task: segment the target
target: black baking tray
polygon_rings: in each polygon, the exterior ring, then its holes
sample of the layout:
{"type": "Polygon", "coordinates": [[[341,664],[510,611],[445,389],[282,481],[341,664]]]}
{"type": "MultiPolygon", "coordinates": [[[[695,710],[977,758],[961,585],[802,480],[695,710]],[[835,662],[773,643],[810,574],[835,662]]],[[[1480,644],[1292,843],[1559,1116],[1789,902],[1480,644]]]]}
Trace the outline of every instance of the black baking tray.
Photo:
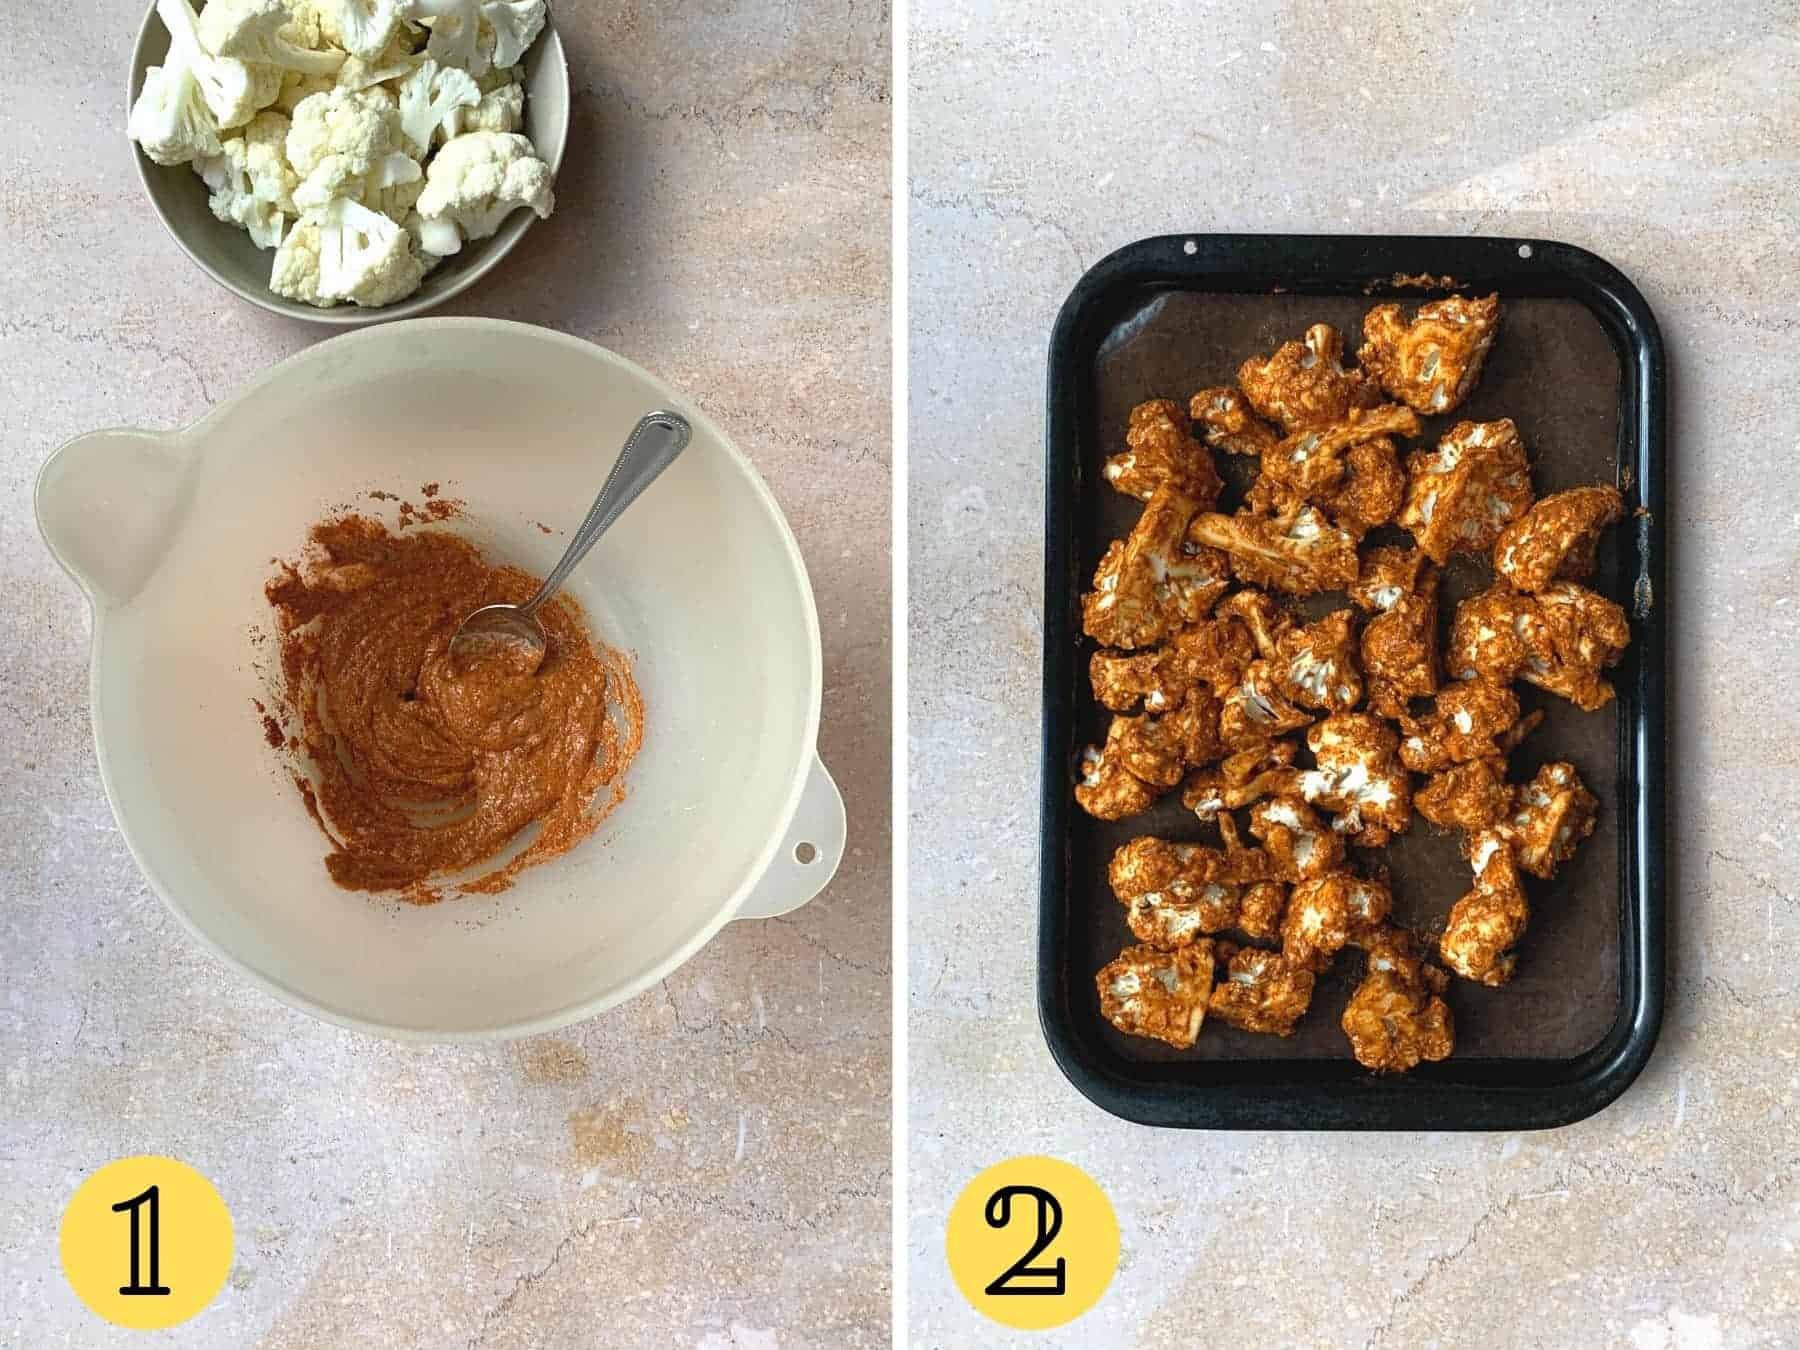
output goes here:
{"type": "MultiPolygon", "coordinates": [[[[1664,741],[1666,596],[1663,518],[1666,364],[1658,326],[1642,295],[1617,269],[1585,249],[1532,238],[1199,235],[1149,238],[1115,252],[1084,275],[1060,312],[1051,343],[1048,385],[1039,1017],[1054,1059],[1079,1090],[1108,1112],[1143,1124],[1182,1128],[1488,1130],[1554,1127],[1589,1116],[1619,1096],[1646,1064],[1661,1026],[1665,958],[1664,741]],[[1137,402],[1234,382],[1238,364],[1321,321],[1336,324],[1353,354],[1368,306],[1499,291],[1507,313],[1477,391],[1450,419],[1428,419],[1423,446],[1453,420],[1514,417],[1532,454],[1539,495],[1585,482],[1616,481],[1629,515],[1604,541],[1593,586],[1628,608],[1634,643],[1612,675],[1618,700],[1591,716],[1517,685],[1524,706],[1545,708],[1547,724],[1511,757],[1516,779],[1550,758],[1572,758],[1602,803],[1600,828],[1552,883],[1526,878],[1533,914],[1514,983],[1495,991],[1452,980],[1458,1047],[1448,1060],[1393,1078],[1369,1074],[1352,1059],[1336,1023],[1359,962],[1340,960],[1294,1038],[1259,1037],[1210,1023],[1191,1052],[1120,1035],[1101,1018],[1093,973],[1132,939],[1104,878],[1116,844],[1143,832],[1205,841],[1206,831],[1174,801],[1116,825],[1092,820],[1073,803],[1072,786],[1080,747],[1103,735],[1106,716],[1089,694],[1079,602],[1107,540],[1128,530],[1140,507],[1105,486],[1099,464],[1122,440],[1126,412],[1137,402]]],[[[1453,841],[1418,820],[1393,848],[1397,919],[1429,926],[1470,883],[1453,841]]],[[[1485,563],[1458,560],[1446,573],[1443,618],[1487,580],[1485,563]]]]}

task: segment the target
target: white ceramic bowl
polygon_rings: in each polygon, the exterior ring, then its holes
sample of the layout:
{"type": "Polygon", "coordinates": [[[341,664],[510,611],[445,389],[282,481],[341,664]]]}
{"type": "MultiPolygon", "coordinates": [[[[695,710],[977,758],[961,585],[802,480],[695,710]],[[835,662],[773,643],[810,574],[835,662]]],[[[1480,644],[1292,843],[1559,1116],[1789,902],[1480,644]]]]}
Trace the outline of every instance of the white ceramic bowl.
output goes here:
{"type": "MultiPolygon", "coordinates": [[[[537,219],[530,210],[515,210],[493,237],[471,243],[436,267],[411,297],[384,308],[363,308],[350,303],[324,309],[275,295],[268,286],[275,251],[258,249],[246,231],[218,220],[210,210],[208,189],[190,166],[160,166],[133,144],[134,160],[152,206],[175,242],[201,270],[239,297],[271,312],[302,321],[344,329],[421,315],[468,289],[489,272],[519,243],[537,219]]],[[[526,96],[524,132],[554,173],[560,170],[567,146],[571,117],[570,74],[564,50],[552,18],[522,61],[526,96]]],[[[151,5],[134,45],[127,94],[127,115],[142,89],[147,68],[162,64],[169,50],[169,34],[151,5]]]]}
{"type": "Polygon", "coordinates": [[[392,1035],[453,1040],[532,1034],[588,1016],[647,988],[692,955],[729,919],[779,915],[814,897],[836,871],[845,841],[842,799],[815,754],[822,684],[818,621],[802,558],[772,496],[729,439],[688,400],[614,353],[548,330],[484,319],[433,319],[372,328],[322,343],[283,363],[193,427],[173,433],[99,431],[60,448],[39,474],[36,503],[41,532],[93,604],[92,711],[101,777],[125,838],[150,883],[201,942],[276,996],[334,1022],[392,1035]],[[602,541],[568,584],[603,638],[635,652],[648,729],[623,805],[580,847],[521,874],[511,891],[420,908],[335,888],[322,866],[323,842],[259,728],[252,699],[266,699],[273,649],[251,639],[272,618],[261,591],[273,556],[293,556],[324,509],[376,488],[412,496],[430,480],[469,503],[468,531],[500,556],[542,573],[556,560],[639,415],[660,405],[682,412],[696,427],[691,448],[602,541]]]}

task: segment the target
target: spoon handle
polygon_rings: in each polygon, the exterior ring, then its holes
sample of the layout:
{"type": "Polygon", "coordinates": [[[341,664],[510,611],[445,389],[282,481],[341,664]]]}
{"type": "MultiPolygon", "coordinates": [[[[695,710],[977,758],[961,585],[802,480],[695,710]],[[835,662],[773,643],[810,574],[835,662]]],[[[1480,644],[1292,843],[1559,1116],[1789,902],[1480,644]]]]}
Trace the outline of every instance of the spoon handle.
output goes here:
{"type": "Polygon", "coordinates": [[[535,595],[520,608],[529,615],[549,599],[618,517],[661,475],[689,444],[693,430],[687,420],[675,412],[660,410],[647,415],[635,426],[593,505],[572,538],[566,552],[535,595]]]}

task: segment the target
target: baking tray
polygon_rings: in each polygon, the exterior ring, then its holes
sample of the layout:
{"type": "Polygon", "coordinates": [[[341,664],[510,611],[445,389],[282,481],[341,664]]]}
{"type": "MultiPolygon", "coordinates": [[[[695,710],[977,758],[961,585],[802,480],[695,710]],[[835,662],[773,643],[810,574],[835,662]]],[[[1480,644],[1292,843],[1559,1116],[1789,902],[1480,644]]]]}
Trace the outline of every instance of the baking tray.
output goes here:
{"type": "MultiPolygon", "coordinates": [[[[1186,1128],[1506,1130],[1567,1125],[1614,1101],[1647,1063],[1661,1024],[1665,956],[1663,806],[1665,604],[1662,472],[1667,374],[1659,329],[1641,293],[1610,263],[1570,245],[1536,239],[1179,234],[1137,242],[1111,255],[1083,276],[1061,311],[1051,343],[1048,389],[1039,1018],[1055,1060],[1083,1094],[1111,1113],[1144,1124],[1186,1128]],[[1103,740],[1107,716],[1090,695],[1079,603],[1107,542],[1129,530],[1141,507],[1107,487],[1099,472],[1137,402],[1234,382],[1238,364],[1324,321],[1341,329],[1353,354],[1367,308],[1389,298],[1410,306],[1445,295],[1499,292],[1506,311],[1476,393],[1450,417],[1430,418],[1413,448],[1430,444],[1454,420],[1512,417],[1522,429],[1539,495],[1587,482],[1615,481],[1626,498],[1627,520],[1607,532],[1592,585],[1631,613],[1634,642],[1612,676],[1619,698],[1595,715],[1517,684],[1523,708],[1543,707],[1548,720],[1510,759],[1515,781],[1548,759],[1571,759],[1602,803],[1597,832],[1550,883],[1525,877],[1533,914],[1514,981],[1497,991],[1452,978],[1457,1047],[1450,1059],[1400,1076],[1375,1076],[1355,1063],[1337,1022],[1362,964],[1351,952],[1319,983],[1311,1010],[1290,1039],[1253,1035],[1210,1022],[1190,1052],[1119,1034],[1100,1015],[1093,974],[1133,939],[1106,882],[1106,865],[1117,845],[1141,833],[1207,842],[1217,839],[1171,796],[1150,813],[1114,824],[1092,820],[1073,803],[1072,784],[1081,746],[1103,740]]],[[[1390,850],[1398,921],[1430,927],[1471,884],[1454,839],[1418,819],[1390,850]]],[[[1446,571],[1441,620],[1447,628],[1456,601],[1488,584],[1486,562],[1460,558],[1446,571]]],[[[1221,454],[1230,510],[1250,465],[1221,454]]]]}

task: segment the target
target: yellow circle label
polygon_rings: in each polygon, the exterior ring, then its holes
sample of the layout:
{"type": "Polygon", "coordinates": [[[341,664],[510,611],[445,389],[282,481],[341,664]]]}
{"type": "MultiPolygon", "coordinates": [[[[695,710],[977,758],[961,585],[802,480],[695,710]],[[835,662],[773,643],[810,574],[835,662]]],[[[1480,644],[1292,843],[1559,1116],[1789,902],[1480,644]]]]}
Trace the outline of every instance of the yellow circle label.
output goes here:
{"type": "Polygon", "coordinates": [[[1074,1165],[1046,1156],[1014,1157],[983,1171],[962,1191],[949,1212],[946,1236],[947,1259],[953,1278],[971,1305],[990,1318],[1012,1328],[1035,1330],[1062,1326],[1094,1307],[1109,1285],[1119,1263],[1120,1235],[1112,1204],[1094,1180],[1074,1165]]]}
{"type": "Polygon", "coordinates": [[[234,1230],[227,1206],[206,1176],[172,1158],[144,1155],[114,1161],[89,1177],[75,1192],[63,1214],[59,1243],[65,1277],[87,1308],[111,1323],[134,1329],[162,1329],[185,1321],[209,1306],[223,1285],[233,1261],[234,1230]]]}

